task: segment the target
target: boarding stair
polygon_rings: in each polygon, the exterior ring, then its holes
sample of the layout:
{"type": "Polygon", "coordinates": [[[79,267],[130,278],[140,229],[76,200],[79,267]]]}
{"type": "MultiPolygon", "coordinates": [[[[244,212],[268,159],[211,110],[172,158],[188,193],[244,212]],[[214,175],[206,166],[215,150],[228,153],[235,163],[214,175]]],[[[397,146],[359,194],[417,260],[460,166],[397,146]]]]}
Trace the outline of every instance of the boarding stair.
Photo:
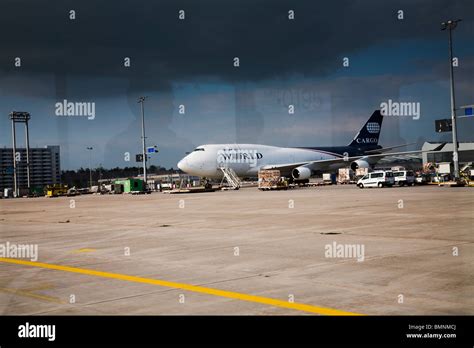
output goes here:
{"type": "Polygon", "coordinates": [[[225,180],[228,184],[230,189],[236,190],[240,189],[241,181],[233,169],[224,165],[222,165],[218,167],[223,173],[223,177],[221,183],[221,187],[225,180]]]}

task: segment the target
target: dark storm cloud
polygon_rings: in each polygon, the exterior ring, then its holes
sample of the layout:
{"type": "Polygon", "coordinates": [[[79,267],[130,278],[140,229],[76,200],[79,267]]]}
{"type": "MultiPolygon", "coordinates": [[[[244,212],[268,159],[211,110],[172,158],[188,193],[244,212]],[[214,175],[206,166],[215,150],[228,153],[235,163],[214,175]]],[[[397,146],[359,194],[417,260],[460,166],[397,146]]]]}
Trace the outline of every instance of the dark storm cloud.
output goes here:
{"type": "MultiPolygon", "coordinates": [[[[474,10],[474,2],[467,0],[349,1],[282,0],[102,1],[41,1],[3,0],[0,9],[0,94],[3,98],[0,108],[5,115],[15,108],[29,110],[35,117],[35,134],[42,134],[47,142],[61,144],[62,164],[65,168],[74,168],[88,162],[84,147],[91,144],[104,155],[96,160],[106,166],[131,165],[123,160],[125,152],[138,153],[140,148],[140,110],[136,100],[139,95],[151,96],[146,103],[148,143],[160,145],[160,163],[173,167],[186,151],[217,136],[220,140],[281,145],[337,145],[349,138],[370,111],[387,98],[397,99],[410,85],[425,82],[430,85],[446,83],[446,101],[432,115],[449,111],[446,33],[441,33],[439,24],[443,19],[463,17],[464,21],[455,32],[455,43],[466,52],[474,30],[473,22],[468,17],[474,10]],[[278,96],[295,90],[303,96],[315,91],[326,98],[328,112],[304,111],[296,98],[284,101],[296,105],[299,116],[290,122],[281,113],[277,128],[273,116],[286,106],[273,99],[258,99],[261,88],[275,90],[278,96]],[[54,116],[54,102],[64,100],[95,100],[99,114],[94,122],[80,123],[75,119],[54,116]],[[192,99],[208,100],[206,106],[192,108],[192,99]],[[182,103],[186,104],[187,114],[176,117],[176,109],[182,103]],[[342,69],[342,57],[351,57],[351,69],[342,69]],[[288,124],[291,137],[281,135],[281,124],[288,124]],[[21,69],[13,67],[14,57],[22,57],[21,69]],[[131,57],[131,68],[123,67],[123,57],[131,57]],[[185,21],[177,19],[180,8],[186,11],[185,21]],[[239,57],[241,65],[237,70],[232,65],[234,57],[239,57]],[[287,16],[290,9],[295,11],[296,20],[290,21],[287,16]],[[404,21],[397,20],[397,10],[404,10],[404,21]],[[76,20],[69,20],[69,10],[76,10],[76,20]],[[189,89],[180,92],[176,85],[180,82],[189,89]],[[199,129],[202,135],[187,132],[188,128],[199,129]],[[193,84],[203,87],[188,92],[193,84]],[[308,136],[308,129],[318,136],[308,136]]],[[[469,55],[460,55],[461,65],[456,71],[458,100],[461,104],[472,88],[473,67],[468,63],[469,55]]],[[[390,137],[385,133],[386,146],[405,142],[397,124],[390,127],[390,137]]],[[[8,124],[5,117],[0,125],[0,134],[6,137],[8,124]]],[[[419,132],[431,132],[431,128],[418,126],[419,132]]],[[[422,97],[415,91],[412,98],[422,97]]]]}
{"type": "MultiPolygon", "coordinates": [[[[19,56],[23,61],[22,74],[54,73],[59,75],[100,76],[122,77],[132,81],[132,89],[168,90],[170,82],[208,76],[231,81],[255,81],[289,74],[322,75],[340,67],[342,56],[377,43],[406,38],[439,39],[440,35],[438,23],[446,17],[457,17],[474,12],[474,2],[441,0],[429,1],[285,1],[281,0],[263,1],[238,0],[174,1],[51,1],[45,2],[12,0],[3,2],[0,14],[0,37],[2,44],[2,54],[0,58],[0,72],[13,71],[13,58],[19,56]],[[123,56],[132,58],[132,67],[128,69],[123,67],[123,56]],[[237,70],[231,65],[234,56],[240,57],[241,67],[237,70]],[[399,8],[404,11],[405,21],[397,21],[396,12],[399,8]],[[296,19],[290,22],[287,17],[289,9],[295,10],[296,19]],[[72,9],[76,11],[76,20],[70,21],[67,13],[72,9]],[[186,20],[178,20],[179,9],[186,10],[186,20]]],[[[472,33],[473,23],[465,19],[459,34],[472,33]]],[[[107,90],[100,90],[98,94],[107,94],[107,90]]]]}

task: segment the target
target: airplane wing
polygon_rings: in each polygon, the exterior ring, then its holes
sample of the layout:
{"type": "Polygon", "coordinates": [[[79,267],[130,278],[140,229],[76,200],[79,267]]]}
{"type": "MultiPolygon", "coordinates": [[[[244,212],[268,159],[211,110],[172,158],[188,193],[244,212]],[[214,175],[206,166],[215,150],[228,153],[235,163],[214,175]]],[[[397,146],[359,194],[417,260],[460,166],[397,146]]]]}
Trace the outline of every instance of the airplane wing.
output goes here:
{"type": "Polygon", "coordinates": [[[319,164],[327,165],[347,162],[349,165],[351,161],[362,160],[366,160],[372,162],[376,162],[381,159],[385,157],[394,156],[392,157],[401,156],[409,156],[414,154],[429,153],[433,153],[438,151],[443,147],[439,146],[435,149],[422,151],[424,150],[397,152],[379,154],[367,155],[354,156],[348,157],[343,157],[332,159],[322,160],[303,162],[282,164],[268,165],[263,166],[261,169],[277,169],[283,172],[291,172],[295,168],[303,166],[313,169],[317,168],[319,164]]]}
{"type": "Polygon", "coordinates": [[[277,169],[283,172],[289,172],[293,169],[300,166],[306,165],[311,162],[301,162],[297,163],[290,163],[284,164],[268,165],[262,166],[261,169],[266,170],[277,169]]]}
{"type": "MultiPolygon", "coordinates": [[[[407,146],[416,144],[416,142],[412,143],[405,144],[388,147],[383,147],[385,148],[370,150],[364,152],[367,154],[372,154],[385,153],[385,152],[393,149],[407,146]]],[[[447,143],[448,142],[443,142],[445,143],[440,144],[437,148],[432,150],[432,151],[436,151],[443,148],[447,143]]]]}
{"type": "Polygon", "coordinates": [[[380,159],[384,157],[393,156],[408,155],[422,153],[427,153],[438,152],[435,148],[434,150],[428,150],[424,151],[420,150],[412,151],[397,152],[378,154],[369,155],[365,155],[337,158],[336,159],[322,160],[307,162],[307,164],[318,163],[330,163],[328,164],[336,163],[349,162],[362,159],[375,160],[380,159]]]}

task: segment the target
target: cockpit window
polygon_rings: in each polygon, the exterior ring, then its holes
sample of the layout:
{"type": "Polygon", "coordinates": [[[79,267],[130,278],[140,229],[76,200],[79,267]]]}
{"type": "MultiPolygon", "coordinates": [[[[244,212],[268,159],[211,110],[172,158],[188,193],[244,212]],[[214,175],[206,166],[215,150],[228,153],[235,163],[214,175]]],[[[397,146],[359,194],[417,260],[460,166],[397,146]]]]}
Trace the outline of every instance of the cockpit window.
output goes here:
{"type": "Polygon", "coordinates": [[[193,152],[200,151],[205,151],[205,149],[203,148],[195,148],[197,149],[193,150],[193,152]]]}

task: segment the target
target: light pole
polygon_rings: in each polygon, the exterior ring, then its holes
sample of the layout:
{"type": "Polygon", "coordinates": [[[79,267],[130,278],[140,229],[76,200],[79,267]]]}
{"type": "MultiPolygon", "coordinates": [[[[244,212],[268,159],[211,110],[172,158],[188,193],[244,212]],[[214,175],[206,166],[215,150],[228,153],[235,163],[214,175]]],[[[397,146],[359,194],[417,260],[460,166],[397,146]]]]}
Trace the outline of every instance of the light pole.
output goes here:
{"type": "Polygon", "coordinates": [[[102,165],[103,164],[99,163],[99,169],[98,167],[99,171],[99,178],[101,181],[102,177],[102,165]]]}
{"type": "Polygon", "coordinates": [[[146,154],[146,142],[145,131],[144,110],[144,102],[147,97],[143,96],[142,96],[138,98],[138,103],[142,104],[141,105],[142,134],[142,151],[143,171],[144,180],[145,190],[147,186],[147,176],[146,159],[147,161],[146,154]]]}
{"type": "Polygon", "coordinates": [[[449,20],[441,23],[441,30],[448,30],[449,46],[449,53],[450,75],[450,81],[451,103],[451,110],[452,128],[453,150],[454,173],[455,181],[459,181],[459,171],[458,148],[457,135],[456,116],[455,97],[454,84],[453,65],[452,42],[452,30],[456,28],[457,24],[461,19],[455,20],[449,20]]]}
{"type": "Polygon", "coordinates": [[[86,147],[87,150],[89,150],[89,166],[90,178],[89,182],[90,180],[90,190],[92,190],[92,170],[91,166],[92,158],[92,153],[93,147],[86,147]]]}

